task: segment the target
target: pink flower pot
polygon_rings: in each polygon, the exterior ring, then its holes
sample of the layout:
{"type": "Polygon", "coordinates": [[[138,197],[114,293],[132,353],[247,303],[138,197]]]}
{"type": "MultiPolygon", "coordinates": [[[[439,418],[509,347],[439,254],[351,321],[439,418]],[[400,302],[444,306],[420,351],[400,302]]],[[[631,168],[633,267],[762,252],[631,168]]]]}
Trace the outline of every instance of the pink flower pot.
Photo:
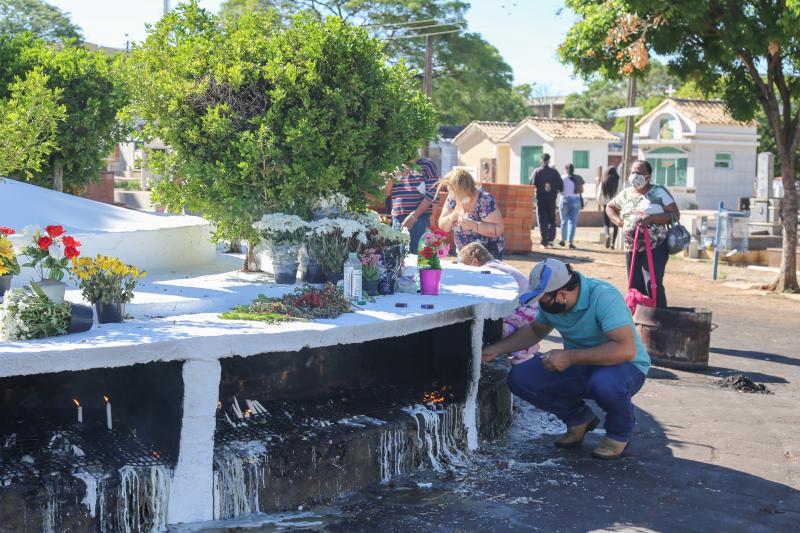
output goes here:
{"type": "Polygon", "coordinates": [[[419,271],[420,279],[421,294],[428,295],[439,295],[439,286],[442,274],[442,270],[438,269],[422,269],[419,271]]]}

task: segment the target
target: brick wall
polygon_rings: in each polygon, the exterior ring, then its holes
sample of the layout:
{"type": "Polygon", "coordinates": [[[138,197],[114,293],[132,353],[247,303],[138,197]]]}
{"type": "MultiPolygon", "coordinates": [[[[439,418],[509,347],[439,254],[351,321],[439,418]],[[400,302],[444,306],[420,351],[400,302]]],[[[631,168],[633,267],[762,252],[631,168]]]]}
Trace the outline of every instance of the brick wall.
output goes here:
{"type": "MultiPolygon", "coordinates": [[[[533,213],[534,203],[533,188],[525,185],[512,185],[492,183],[483,183],[480,187],[494,196],[498,207],[503,215],[505,229],[504,234],[506,242],[506,251],[512,253],[529,253],[532,247],[531,236],[531,229],[533,222],[533,213]]],[[[436,225],[448,192],[442,190],[434,207],[431,223],[436,225]]],[[[451,249],[456,249],[452,244],[453,236],[450,232],[451,249]]]]}
{"type": "Polygon", "coordinates": [[[89,199],[110,204],[114,204],[114,189],[115,185],[113,172],[101,171],[98,181],[89,180],[84,196],[89,199]]]}

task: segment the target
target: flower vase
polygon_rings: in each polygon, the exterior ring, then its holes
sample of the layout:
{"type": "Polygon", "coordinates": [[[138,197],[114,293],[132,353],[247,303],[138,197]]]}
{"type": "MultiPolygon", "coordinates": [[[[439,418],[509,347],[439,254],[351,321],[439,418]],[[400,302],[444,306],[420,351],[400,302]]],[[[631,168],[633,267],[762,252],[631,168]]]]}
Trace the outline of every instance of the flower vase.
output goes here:
{"type": "Polygon", "coordinates": [[[299,266],[300,280],[306,283],[313,284],[325,283],[326,279],[323,270],[314,253],[312,248],[308,243],[304,243],[300,250],[299,261],[299,266]]]}
{"type": "Polygon", "coordinates": [[[439,295],[439,287],[442,273],[442,269],[430,269],[424,268],[419,271],[420,279],[420,292],[424,295],[439,295]]]}
{"type": "Polygon", "coordinates": [[[265,249],[269,254],[271,259],[274,275],[278,284],[292,284],[296,283],[298,267],[298,256],[301,245],[300,243],[276,243],[267,241],[265,244],[265,249]]]}
{"type": "Polygon", "coordinates": [[[2,298],[6,291],[8,291],[10,288],[13,275],[9,274],[0,276],[0,298],[2,298]]]}
{"type": "Polygon", "coordinates": [[[384,295],[395,294],[395,284],[400,273],[405,255],[405,249],[403,245],[395,245],[381,250],[380,254],[382,266],[378,287],[379,294],[384,295]]]}
{"type": "Polygon", "coordinates": [[[379,279],[372,280],[368,280],[364,279],[363,282],[363,289],[368,295],[373,296],[377,296],[379,293],[378,289],[379,283],[379,279]]]}
{"type": "Polygon", "coordinates": [[[276,283],[281,284],[295,284],[297,279],[298,263],[294,262],[281,261],[273,259],[273,271],[276,279],[276,283]]]}
{"type": "Polygon", "coordinates": [[[68,333],[81,333],[90,330],[93,324],[94,312],[90,306],[79,304],[70,304],[71,312],[68,333]]]}
{"type": "Polygon", "coordinates": [[[31,284],[36,286],[44,295],[54,303],[59,304],[63,303],[66,289],[66,284],[62,281],[47,279],[36,282],[31,282],[31,284]]]}
{"type": "Polygon", "coordinates": [[[343,280],[343,270],[333,272],[325,272],[324,274],[326,282],[335,284],[343,280]]]}
{"type": "Polygon", "coordinates": [[[119,302],[106,303],[96,302],[94,303],[98,318],[98,322],[102,324],[107,323],[119,323],[123,322],[125,309],[125,303],[119,302]]]}

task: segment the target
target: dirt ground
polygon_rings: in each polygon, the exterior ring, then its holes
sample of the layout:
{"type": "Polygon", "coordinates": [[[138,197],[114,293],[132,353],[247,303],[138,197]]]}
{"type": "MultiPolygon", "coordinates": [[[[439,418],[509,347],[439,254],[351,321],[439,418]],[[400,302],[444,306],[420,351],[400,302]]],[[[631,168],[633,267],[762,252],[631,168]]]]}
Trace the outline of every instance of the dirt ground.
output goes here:
{"type": "MultiPolygon", "coordinates": [[[[311,511],[318,518],[308,530],[340,532],[511,532],[524,531],[753,532],[800,531],[800,300],[740,287],[768,282],[773,274],[723,266],[719,281],[711,282],[711,264],[671,259],[664,284],[671,306],[709,308],[718,327],[712,334],[709,370],[697,373],[653,368],[643,389],[635,398],[638,421],[634,438],[623,459],[611,463],[592,460],[588,454],[603,436],[596,430],[580,450],[556,450],[551,443],[562,428],[559,421],[518,401],[516,421],[506,436],[496,443],[485,443],[467,465],[447,475],[424,472],[368,492],[330,510],[311,511]],[[716,383],[723,376],[741,373],[767,386],[774,394],[748,394],[720,388],[716,383]]],[[[567,260],[584,274],[608,280],[624,291],[626,282],[623,254],[585,245],[577,251],[554,249],[552,255],[567,260]]],[[[513,256],[506,259],[525,273],[545,255],[533,252],[529,257],[513,256]]],[[[552,337],[543,348],[555,347],[558,339],[552,337]]],[[[276,531],[274,525],[256,531],[276,531]]]]}

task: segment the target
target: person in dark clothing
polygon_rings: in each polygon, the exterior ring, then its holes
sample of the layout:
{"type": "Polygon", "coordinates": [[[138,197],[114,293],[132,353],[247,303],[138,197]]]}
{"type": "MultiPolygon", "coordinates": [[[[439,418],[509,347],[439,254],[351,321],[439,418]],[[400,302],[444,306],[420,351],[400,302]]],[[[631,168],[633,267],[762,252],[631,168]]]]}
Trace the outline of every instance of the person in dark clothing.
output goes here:
{"type": "Polygon", "coordinates": [[[537,208],[537,215],[541,238],[541,245],[545,248],[551,246],[556,236],[556,202],[559,192],[563,191],[563,181],[558,171],[549,166],[550,154],[544,153],[541,158],[542,166],[534,170],[531,185],[535,188],[537,208]]]}

